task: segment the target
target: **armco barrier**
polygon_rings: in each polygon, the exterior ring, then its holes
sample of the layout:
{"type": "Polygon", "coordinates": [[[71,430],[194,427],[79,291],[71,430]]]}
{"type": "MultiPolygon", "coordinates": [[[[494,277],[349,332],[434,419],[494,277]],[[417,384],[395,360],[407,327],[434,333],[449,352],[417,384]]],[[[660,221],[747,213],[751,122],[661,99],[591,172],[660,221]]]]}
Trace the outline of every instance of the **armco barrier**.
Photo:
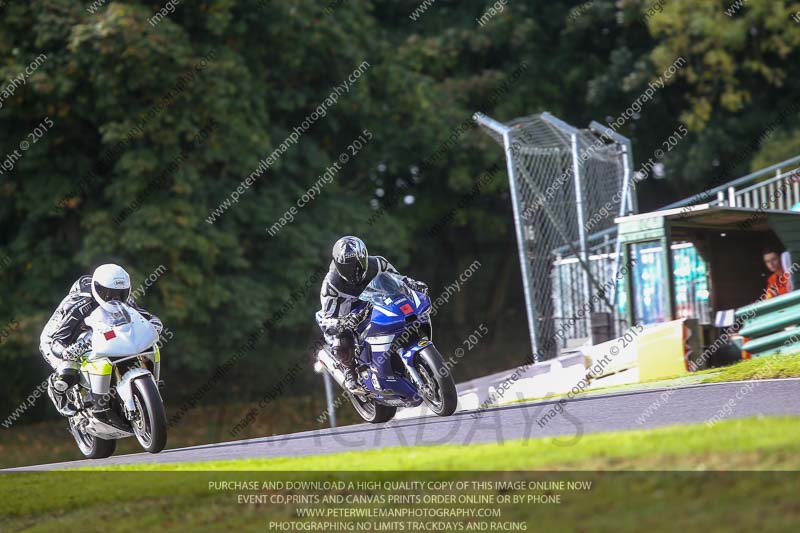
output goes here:
{"type": "Polygon", "coordinates": [[[736,310],[737,319],[747,317],[739,333],[747,339],[742,348],[756,357],[760,357],[784,353],[795,353],[800,351],[800,322],[800,289],[790,293],[752,304],[736,310]]]}

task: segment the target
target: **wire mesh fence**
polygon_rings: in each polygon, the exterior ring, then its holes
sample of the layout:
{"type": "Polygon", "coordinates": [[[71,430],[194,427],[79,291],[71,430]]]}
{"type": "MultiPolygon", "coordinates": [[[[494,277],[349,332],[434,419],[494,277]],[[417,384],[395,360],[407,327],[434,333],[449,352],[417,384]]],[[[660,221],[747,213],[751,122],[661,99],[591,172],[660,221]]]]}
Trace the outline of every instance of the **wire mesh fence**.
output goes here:
{"type": "Polygon", "coordinates": [[[504,125],[480,113],[474,117],[484,130],[505,149],[528,312],[528,320],[534,357],[539,360],[552,358],[573,339],[584,339],[591,336],[591,315],[598,312],[610,313],[613,323],[618,323],[614,300],[617,292],[615,282],[619,253],[614,236],[614,219],[622,213],[622,206],[629,207],[628,195],[630,147],[616,133],[612,136],[590,129],[577,129],[547,113],[516,119],[504,125]]]}

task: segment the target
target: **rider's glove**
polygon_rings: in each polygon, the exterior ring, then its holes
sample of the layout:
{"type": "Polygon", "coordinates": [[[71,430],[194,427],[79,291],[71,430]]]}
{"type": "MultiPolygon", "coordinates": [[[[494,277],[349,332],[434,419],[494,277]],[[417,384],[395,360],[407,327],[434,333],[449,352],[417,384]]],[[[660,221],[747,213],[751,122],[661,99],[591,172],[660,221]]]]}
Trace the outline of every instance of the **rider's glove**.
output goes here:
{"type": "Polygon", "coordinates": [[[412,279],[408,277],[404,277],[404,283],[408,286],[413,290],[417,292],[420,292],[426,295],[428,294],[428,287],[425,283],[418,281],[412,279]]]}
{"type": "Polygon", "coordinates": [[[371,314],[373,307],[371,303],[369,303],[359,312],[350,314],[340,320],[338,329],[340,334],[341,333],[348,330],[355,331],[362,322],[371,314]]]}
{"type": "Polygon", "coordinates": [[[87,335],[81,337],[74,343],[64,349],[62,359],[69,361],[75,361],[79,360],[81,356],[91,350],[91,337],[87,335]]]}

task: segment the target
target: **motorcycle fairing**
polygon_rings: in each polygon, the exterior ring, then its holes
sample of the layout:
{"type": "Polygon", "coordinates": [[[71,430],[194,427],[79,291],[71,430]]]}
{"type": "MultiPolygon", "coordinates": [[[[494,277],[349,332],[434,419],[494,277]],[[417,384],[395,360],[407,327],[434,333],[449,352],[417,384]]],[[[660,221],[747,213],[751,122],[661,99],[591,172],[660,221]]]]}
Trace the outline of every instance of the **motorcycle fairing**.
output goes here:
{"type": "Polygon", "coordinates": [[[86,325],[92,329],[92,345],[93,357],[106,356],[104,357],[125,356],[141,352],[149,348],[158,341],[158,335],[152,324],[148,321],[136,310],[120,302],[112,302],[114,311],[110,312],[102,307],[96,308],[85,320],[86,325]]]}

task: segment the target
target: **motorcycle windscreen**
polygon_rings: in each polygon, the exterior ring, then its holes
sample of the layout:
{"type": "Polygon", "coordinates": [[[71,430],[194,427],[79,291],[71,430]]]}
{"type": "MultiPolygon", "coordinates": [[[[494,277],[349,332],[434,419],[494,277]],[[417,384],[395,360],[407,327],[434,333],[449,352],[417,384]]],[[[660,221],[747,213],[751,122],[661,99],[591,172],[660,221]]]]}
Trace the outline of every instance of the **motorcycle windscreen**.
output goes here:
{"type": "Polygon", "coordinates": [[[378,306],[386,306],[391,304],[394,299],[401,296],[412,298],[412,290],[405,285],[401,276],[392,273],[384,272],[375,277],[359,296],[359,299],[366,301],[378,306]]]}
{"type": "Polygon", "coordinates": [[[136,354],[148,349],[158,341],[158,335],[154,327],[134,309],[121,302],[108,302],[112,304],[108,310],[98,306],[86,320],[86,324],[92,328],[92,345],[95,356],[124,356],[136,354]]]}

